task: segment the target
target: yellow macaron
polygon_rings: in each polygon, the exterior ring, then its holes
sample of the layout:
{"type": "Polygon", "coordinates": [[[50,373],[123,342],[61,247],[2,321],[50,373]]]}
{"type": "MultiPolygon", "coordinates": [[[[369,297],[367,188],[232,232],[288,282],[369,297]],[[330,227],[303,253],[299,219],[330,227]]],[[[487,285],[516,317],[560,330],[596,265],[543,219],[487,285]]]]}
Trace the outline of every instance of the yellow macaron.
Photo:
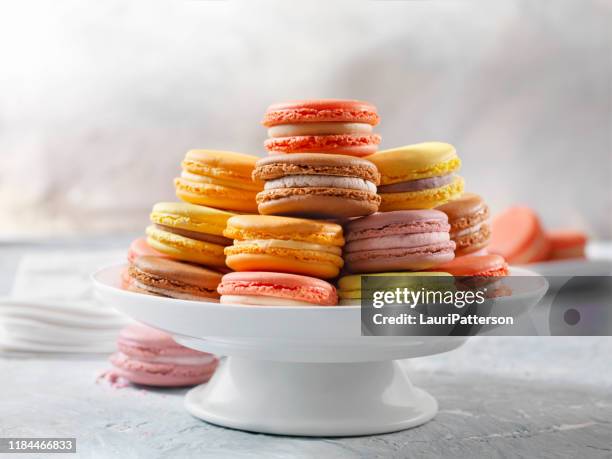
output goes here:
{"type": "Polygon", "coordinates": [[[235,215],[233,213],[207,207],[187,203],[167,202],[155,204],[150,215],[150,219],[153,224],[146,229],[147,239],[148,244],[155,249],[175,259],[217,267],[225,267],[224,247],[231,244],[231,240],[223,236],[223,232],[228,219],[235,215]]]}
{"type": "Polygon", "coordinates": [[[234,245],[225,248],[227,266],[236,271],[273,271],[300,274],[323,278],[332,278],[337,276],[343,264],[341,248],[344,244],[342,227],[337,224],[305,219],[262,215],[239,215],[229,219],[224,233],[226,237],[234,239],[234,245]]]}
{"type": "Polygon", "coordinates": [[[181,176],[175,179],[176,194],[181,200],[191,203],[242,212],[257,212],[256,194],[263,190],[263,183],[253,181],[251,175],[258,157],[240,153],[212,150],[190,150],[182,162],[182,171],[181,176]]]}
{"type": "Polygon", "coordinates": [[[384,211],[434,208],[460,196],[464,188],[463,178],[453,173],[461,167],[461,162],[454,147],[448,143],[438,142],[428,142],[380,151],[366,158],[376,165],[381,175],[381,184],[377,190],[382,199],[379,210],[384,211]]]}
{"type": "Polygon", "coordinates": [[[454,284],[454,278],[450,274],[443,272],[435,272],[395,272],[364,274],[347,275],[340,278],[337,283],[340,305],[360,305],[362,296],[362,277],[367,276],[395,278],[391,281],[385,281],[383,286],[381,280],[381,286],[385,289],[403,288],[418,289],[422,288],[429,289],[451,288],[454,284]],[[441,282],[439,277],[448,278],[448,282],[441,282]],[[428,280],[428,278],[433,278],[433,280],[428,280]]]}

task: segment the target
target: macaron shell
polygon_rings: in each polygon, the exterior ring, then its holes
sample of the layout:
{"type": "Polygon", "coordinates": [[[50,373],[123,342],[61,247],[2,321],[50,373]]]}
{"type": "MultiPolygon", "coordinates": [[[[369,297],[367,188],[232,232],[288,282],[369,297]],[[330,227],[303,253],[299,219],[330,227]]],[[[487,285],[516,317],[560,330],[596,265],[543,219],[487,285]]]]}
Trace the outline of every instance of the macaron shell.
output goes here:
{"type": "Polygon", "coordinates": [[[256,247],[239,247],[233,246],[228,248],[226,265],[235,271],[259,271],[284,272],[304,275],[327,279],[336,278],[343,264],[342,258],[334,255],[311,251],[304,251],[285,249],[269,249],[265,251],[256,247]]]}
{"type": "Polygon", "coordinates": [[[188,238],[150,225],[146,230],[148,244],[156,250],[174,259],[212,266],[225,266],[225,256],[223,252],[224,246],[203,241],[188,238]]]}
{"type": "Polygon", "coordinates": [[[540,221],[536,213],[527,207],[514,206],[495,216],[492,220],[492,235],[488,250],[492,253],[499,254],[512,264],[521,264],[541,261],[547,259],[550,251],[550,243],[543,231],[540,221]]]}
{"type": "Polygon", "coordinates": [[[462,161],[457,157],[455,149],[452,145],[441,142],[427,142],[378,152],[366,158],[375,164],[381,174],[381,184],[384,185],[448,174],[459,169],[462,161]]]}
{"type": "Polygon", "coordinates": [[[332,99],[314,99],[312,100],[304,100],[284,102],[271,105],[266,111],[262,124],[268,127],[280,124],[290,124],[314,122],[347,122],[364,123],[375,125],[379,122],[379,117],[375,106],[367,102],[356,100],[332,99]]]}
{"type": "Polygon", "coordinates": [[[451,260],[454,258],[454,250],[455,244],[451,241],[446,243],[414,248],[400,248],[349,253],[345,255],[345,260],[347,271],[354,273],[364,273],[386,271],[418,271],[436,267],[451,260]]]}
{"type": "Polygon", "coordinates": [[[166,257],[168,256],[152,248],[147,242],[146,238],[142,237],[132,241],[128,250],[127,258],[130,263],[133,263],[135,259],[141,256],[153,256],[166,257]]]}
{"type": "Polygon", "coordinates": [[[336,289],[329,283],[317,278],[285,273],[265,272],[236,272],[226,274],[218,288],[218,292],[222,295],[257,295],[293,299],[299,301],[304,301],[323,306],[329,306],[337,304],[337,296],[336,289]]]}
{"type": "Polygon", "coordinates": [[[364,218],[351,220],[346,226],[345,237],[347,241],[391,235],[429,232],[448,231],[450,227],[448,223],[448,218],[444,213],[434,209],[424,209],[422,210],[406,210],[387,212],[379,212],[364,218]]]}
{"type": "Polygon", "coordinates": [[[550,245],[550,259],[556,260],[576,258],[585,258],[585,248],[588,238],[586,234],[577,230],[553,230],[545,233],[550,245]]]}
{"type": "Polygon", "coordinates": [[[378,211],[381,197],[376,194],[370,192],[348,189],[307,187],[309,188],[289,188],[264,191],[257,195],[258,211],[264,215],[279,215],[321,218],[342,218],[357,217],[371,214],[378,211]]]}
{"type": "Polygon", "coordinates": [[[189,203],[242,212],[257,212],[257,205],[254,198],[257,193],[240,188],[231,188],[226,186],[209,183],[198,182],[178,177],[174,180],[177,198],[189,203]]]}
{"type": "Polygon", "coordinates": [[[192,173],[205,176],[245,183],[246,184],[253,184],[251,175],[258,157],[246,154],[226,151],[197,149],[188,151],[182,163],[183,169],[192,173]]]}
{"type": "Polygon", "coordinates": [[[358,157],[364,157],[375,153],[381,140],[381,136],[377,134],[363,135],[339,135],[300,136],[269,138],[263,144],[269,152],[276,153],[299,153],[310,152],[352,155],[358,157]]]}
{"type": "Polygon", "coordinates": [[[476,252],[488,246],[491,235],[491,231],[488,224],[481,224],[481,226],[474,232],[453,238],[452,240],[456,243],[456,248],[455,252],[456,256],[466,255],[470,253],[476,252]]]}
{"type": "Polygon", "coordinates": [[[222,236],[227,220],[236,214],[200,205],[196,205],[185,202],[162,202],[154,205],[151,213],[150,218],[153,223],[200,233],[203,233],[222,236]]]}
{"type": "Polygon", "coordinates": [[[457,257],[451,261],[445,264],[436,267],[436,271],[446,272],[455,276],[474,276],[485,277],[502,276],[507,275],[507,264],[502,256],[491,254],[489,255],[469,255],[457,257]]]}
{"type": "Polygon", "coordinates": [[[259,160],[253,173],[254,178],[261,181],[280,178],[290,175],[315,175],[357,177],[367,180],[377,185],[380,180],[380,175],[375,165],[366,159],[343,155],[308,153],[296,153],[291,155],[275,155],[266,157],[259,160]]]}
{"type": "Polygon", "coordinates": [[[247,239],[273,239],[294,240],[326,245],[340,246],[344,245],[343,231],[341,226],[337,224],[307,219],[293,218],[278,216],[244,215],[229,218],[224,235],[229,238],[242,240],[247,239]]]}
{"type": "Polygon", "coordinates": [[[411,192],[391,193],[380,193],[381,198],[380,211],[386,212],[396,210],[425,209],[429,209],[437,207],[459,197],[463,191],[464,187],[464,181],[462,177],[456,176],[454,181],[450,184],[442,187],[411,192]]]}

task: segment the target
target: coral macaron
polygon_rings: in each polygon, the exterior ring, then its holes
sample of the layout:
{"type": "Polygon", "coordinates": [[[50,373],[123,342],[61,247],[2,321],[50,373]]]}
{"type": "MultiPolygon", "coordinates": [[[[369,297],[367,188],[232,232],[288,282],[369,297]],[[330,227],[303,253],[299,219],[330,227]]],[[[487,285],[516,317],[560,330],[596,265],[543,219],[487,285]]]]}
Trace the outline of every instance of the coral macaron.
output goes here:
{"type": "Polygon", "coordinates": [[[225,248],[227,266],[236,271],[274,271],[294,273],[324,278],[332,278],[337,276],[343,264],[341,247],[344,243],[342,227],[336,224],[304,219],[276,216],[250,215],[242,215],[229,218],[224,234],[228,237],[234,239],[234,244],[225,248]]]}
{"type": "Polygon", "coordinates": [[[447,216],[442,212],[435,210],[413,210],[411,211],[398,211],[379,213],[349,222],[346,227],[344,254],[347,270],[353,273],[362,273],[392,271],[418,271],[434,267],[454,259],[455,243],[450,240],[447,216]]]}
{"type": "Polygon", "coordinates": [[[420,209],[427,209],[436,207],[460,196],[463,191],[464,183],[463,178],[453,173],[460,168],[461,163],[453,146],[449,144],[440,142],[427,142],[378,152],[366,158],[376,165],[381,175],[381,185],[377,188],[382,200],[379,210],[384,211],[420,209]]]}
{"type": "Polygon", "coordinates": [[[549,260],[556,260],[578,258],[584,258],[586,245],[588,238],[582,231],[567,229],[569,230],[551,230],[546,232],[546,238],[548,239],[550,246],[549,260]]]}
{"type": "Polygon", "coordinates": [[[141,256],[129,265],[128,272],[131,282],[128,288],[136,291],[180,299],[209,301],[218,299],[217,288],[223,274],[199,266],[183,263],[166,258],[147,256],[141,256]]]}
{"type": "Polygon", "coordinates": [[[337,304],[337,295],[335,287],[325,281],[311,277],[285,273],[265,272],[237,272],[224,275],[218,290],[221,295],[221,303],[233,304],[269,306],[332,306],[337,304]]]}
{"type": "Polygon", "coordinates": [[[140,238],[136,239],[130,244],[127,255],[127,258],[130,263],[134,263],[135,259],[141,256],[151,256],[168,257],[168,256],[152,248],[147,242],[146,238],[140,238]]]}
{"type": "Polygon", "coordinates": [[[372,129],[380,121],[376,107],[369,103],[355,100],[329,99],[285,102],[271,105],[266,111],[262,124],[268,128],[268,137],[264,145],[270,153],[289,153],[310,152],[344,154],[356,156],[365,156],[375,152],[381,139],[379,135],[373,133],[372,129]]]}
{"type": "Polygon", "coordinates": [[[469,255],[458,257],[447,263],[436,267],[434,271],[439,271],[448,273],[454,276],[481,277],[499,277],[508,275],[508,267],[504,258],[498,255],[490,254],[488,255],[469,255]]]}
{"type": "Polygon", "coordinates": [[[182,171],[181,176],[175,179],[176,194],[182,200],[190,203],[203,205],[221,209],[246,212],[256,212],[255,196],[262,188],[261,184],[253,181],[251,176],[257,157],[245,154],[225,151],[207,150],[190,150],[186,155],[182,163],[182,171]]]}
{"type": "Polygon", "coordinates": [[[516,206],[508,209],[492,218],[492,235],[488,250],[492,253],[502,255],[509,264],[524,264],[546,260],[550,251],[550,242],[545,234],[537,214],[528,207],[516,206]]]}
{"type": "Polygon", "coordinates": [[[488,222],[489,214],[489,209],[485,202],[479,195],[471,193],[464,193],[462,196],[436,208],[445,213],[448,217],[450,227],[450,237],[456,244],[455,255],[459,256],[473,253],[485,248],[490,240],[491,232],[488,222]]]}
{"type": "Polygon", "coordinates": [[[299,154],[269,156],[258,161],[253,174],[254,178],[265,182],[264,190],[257,194],[258,211],[262,214],[288,215],[321,218],[341,218],[368,215],[376,211],[380,203],[380,198],[376,192],[376,186],[379,182],[379,174],[374,164],[364,159],[343,155],[303,153],[299,154]]]}
{"type": "Polygon", "coordinates": [[[185,203],[162,202],[155,205],[150,215],[150,219],[153,224],[146,229],[148,245],[160,252],[175,259],[217,267],[225,267],[224,247],[232,243],[231,239],[224,237],[223,233],[227,220],[235,214],[217,209],[185,203]]]}
{"type": "Polygon", "coordinates": [[[129,326],[122,330],[117,341],[118,352],[114,353],[110,358],[115,373],[133,383],[153,386],[170,387],[179,387],[200,384],[209,380],[217,366],[218,360],[214,355],[197,351],[180,345],[174,341],[170,335],[155,329],[136,323],[129,326]]]}

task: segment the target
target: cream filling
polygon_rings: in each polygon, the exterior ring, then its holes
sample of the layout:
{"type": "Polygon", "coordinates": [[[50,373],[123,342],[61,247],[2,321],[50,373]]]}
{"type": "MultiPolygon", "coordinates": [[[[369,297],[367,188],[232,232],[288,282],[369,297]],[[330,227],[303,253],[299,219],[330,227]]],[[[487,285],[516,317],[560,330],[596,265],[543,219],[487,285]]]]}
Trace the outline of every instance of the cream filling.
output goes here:
{"type": "Polygon", "coordinates": [[[471,227],[466,228],[462,230],[450,233],[451,238],[455,238],[460,237],[478,232],[481,229],[482,225],[486,223],[487,222],[482,222],[478,224],[471,227]]]}
{"type": "Polygon", "coordinates": [[[268,136],[272,138],[296,136],[319,135],[331,135],[354,134],[359,134],[368,135],[372,133],[372,125],[365,123],[320,122],[310,122],[312,123],[288,124],[284,124],[271,127],[268,130],[268,136]]]}
{"type": "Polygon", "coordinates": [[[326,187],[329,188],[337,188],[352,189],[376,193],[377,188],[373,182],[357,177],[334,176],[324,175],[291,175],[268,181],[264,184],[264,189],[267,190],[282,188],[326,187]]]}
{"type": "Polygon", "coordinates": [[[257,191],[261,189],[261,186],[255,183],[250,183],[244,180],[243,182],[206,176],[196,174],[183,170],[180,175],[182,179],[194,182],[214,185],[219,186],[223,186],[231,188],[237,188],[240,190],[257,191]]]}
{"type": "Polygon", "coordinates": [[[266,240],[234,240],[234,246],[247,245],[255,245],[263,249],[272,248],[284,248],[300,250],[309,250],[323,252],[341,256],[342,250],[340,247],[335,246],[331,246],[292,240],[264,239],[266,240]]]}
{"type": "Polygon", "coordinates": [[[251,305],[262,306],[313,306],[313,303],[303,301],[293,300],[269,296],[247,295],[222,295],[220,302],[224,304],[251,305]]]}

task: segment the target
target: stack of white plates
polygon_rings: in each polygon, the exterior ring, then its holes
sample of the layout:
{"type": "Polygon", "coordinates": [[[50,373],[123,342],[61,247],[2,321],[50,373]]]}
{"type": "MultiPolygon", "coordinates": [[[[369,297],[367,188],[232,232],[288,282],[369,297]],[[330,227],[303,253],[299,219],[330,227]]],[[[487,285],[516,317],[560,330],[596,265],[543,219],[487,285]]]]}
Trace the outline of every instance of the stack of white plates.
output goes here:
{"type": "Polygon", "coordinates": [[[106,353],[114,351],[116,338],[119,330],[130,321],[112,309],[95,303],[40,303],[6,298],[0,300],[0,349],[4,351],[82,353],[106,353]]]}
{"type": "Polygon", "coordinates": [[[125,257],[125,251],[105,251],[51,252],[28,253],[21,259],[10,296],[0,298],[0,352],[19,352],[102,353],[114,352],[116,339],[120,329],[132,321],[109,306],[98,302],[94,299],[90,274],[101,266],[122,261],[125,257]]]}

